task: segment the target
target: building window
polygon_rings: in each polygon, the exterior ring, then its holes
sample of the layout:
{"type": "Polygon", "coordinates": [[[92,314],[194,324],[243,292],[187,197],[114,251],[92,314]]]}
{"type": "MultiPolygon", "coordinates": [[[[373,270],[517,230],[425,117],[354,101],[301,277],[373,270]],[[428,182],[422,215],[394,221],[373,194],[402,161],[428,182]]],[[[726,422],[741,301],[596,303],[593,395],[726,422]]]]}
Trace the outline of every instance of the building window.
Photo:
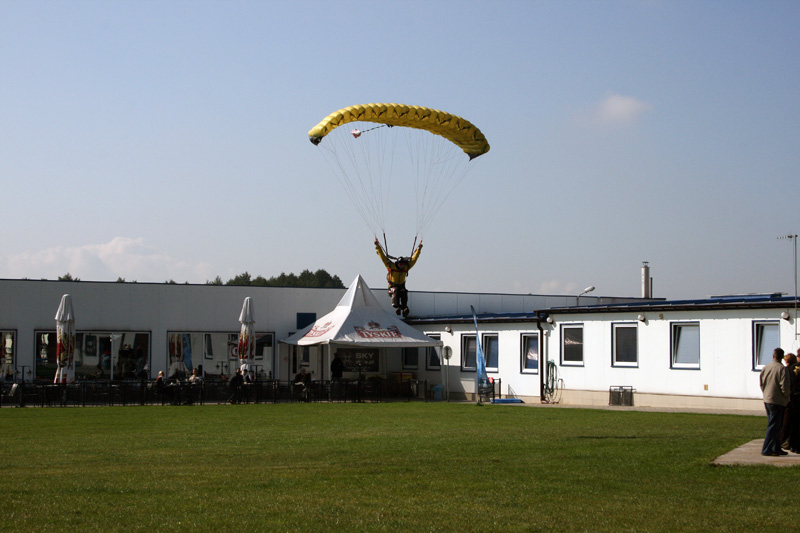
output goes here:
{"type": "Polygon", "coordinates": [[[418,358],[419,352],[417,347],[403,347],[402,350],[402,363],[403,369],[418,369],[418,358]]]}
{"type": "Polygon", "coordinates": [[[15,331],[0,331],[0,381],[12,382],[15,381],[16,368],[15,367],[15,331]]]}
{"type": "Polygon", "coordinates": [[[561,325],[562,353],[562,365],[582,365],[584,361],[583,358],[583,325],[561,325]]]}
{"type": "Polygon", "coordinates": [[[755,322],[753,326],[753,368],[758,370],[771,362],[773,350],[780,345],[780,326],[778,321],[773,321],[769,322],[755,322]]]}
{"type": "Polygon", "coordinates": [[[637,324],[612,324],[612,365],[629,367],[638,365],[637,328],[637,324]]]}
{"type": "MultiPolygon", "coordinates": [[[[73,356],[76,381],[95,379],[105,380],[110,379],[116,380],[150,378],[154,377],[153,369],[150,368],[150,334],[146,332],[115,332],[77,331],[73,356]]],[[[57,338],[55,329],[35,331],[35,364],[34,375],[36,379],[52,382],[58,366],[57,359],[57,338]]]]}
{"type": "MultiPolygon", "coordinates": [[[[159,370],[166,370],[167,377],[181,377],[189,374],[196,368],[204,377],[214,377],[231,376],[241,364],[238,343],[239,333],[229,332],[168,332],[168,367],[164,369],[154,369],[155,373],[159,370]]],[[[274,374],[274,333],[256,333],[254,335],[254,359],[250,366],[260,377],[269,378],[274,374]]]]}
{"type": "Polygon", "coordinates": [[[671,367],[678,369],[700,369],[700,329],[698,323],[673,323],[671,330],[671,367]]]}
{"type": "Polygon", "coordinates": [[[499,363],[499,340],[497,334],[482,334],[483,350],[487,372],[497,372],[499,363]]]}
{"type": "Polygon", "coordinates": [[[255,340],[256,344],[254,357],[255,361],[256,372],[265,376],[266,378],[271,379],[275,374],[275,366],[274,333],[255,333],[255,340]]]}
{"type": "Polygon", "coordinates": [[[523,334],[521,340],[521,368],[523,373],[538,373],[539,369],[539,337],[538,332],[534,334],[523,334]]]}
{"type": "Polygon", "coordinates": [[[462,355],[461,360],[461,367],[462,371],[476,371],[476,354],[477,348],[476,335],[462,335],[461,350],[462,355]]]}
{"type": "MultiPolygon", "coordinates": [[[[430,346],[426,348],[426,369],[431,370],[441,370],[441,347],[437,346],[430,346]]],[[[435,340],[440,340],[440,334],[428,334],[429,337],[435,340]]]]}
{"type": "Polygon", "coordinates": [[[300,330],[312,324],[316,321],[316,313],[305,313],[297,312],[296,315],[296,329],[300,330]]]}

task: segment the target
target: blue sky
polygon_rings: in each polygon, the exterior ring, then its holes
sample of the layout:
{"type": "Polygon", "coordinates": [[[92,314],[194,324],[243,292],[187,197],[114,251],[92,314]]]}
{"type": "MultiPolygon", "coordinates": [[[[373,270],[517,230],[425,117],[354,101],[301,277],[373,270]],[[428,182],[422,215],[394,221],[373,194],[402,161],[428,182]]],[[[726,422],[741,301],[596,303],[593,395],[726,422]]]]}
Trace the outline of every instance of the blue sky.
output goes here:
{"type": "Polygon", "coordinates": [[[372,237],[317,149],[307,141],[307,131],[331,111],[356,103],[395,102],[433,107],[461,115],[480,127],[492,146],[444,205],[425,237],[425,249],[407,284],[413,290],[574,294],[593,284],[597,295],[639,296],[641,261],[650,261],[656,297],[691,298],[723,293],[794,292],[791,243],[776,237],[800,231],[798,181],[800,166],[800,43],[798,2],[525,1],[299,2],[46,2],[14,0],[0,3],[0,174],[3,183],[0,234],[0,278],[55,278],[67,272],[84,280],[187,281],[200,284],[219,275],[224,281],[244,271],[266,277],[322,267],[348,284],[359,273],[375,288],[384,285],[384,271],[372,247],[372,237]]]}

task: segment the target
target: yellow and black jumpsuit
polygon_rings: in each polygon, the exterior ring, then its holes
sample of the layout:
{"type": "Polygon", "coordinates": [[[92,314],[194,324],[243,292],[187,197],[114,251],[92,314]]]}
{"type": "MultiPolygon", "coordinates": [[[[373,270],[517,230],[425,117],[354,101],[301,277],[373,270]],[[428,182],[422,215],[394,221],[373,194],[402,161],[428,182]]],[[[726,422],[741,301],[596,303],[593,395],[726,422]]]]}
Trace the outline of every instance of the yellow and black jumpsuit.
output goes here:
{"type": "Polygon", "coordinates": [[[408,262],[402,261],[393,261],[387,257],[379,243],[376,246],[376,251],[387,269],[387,281],[389,285],[388,289],[392,299],[392,306],[397,310],[397,314],[403,313],[405,317],[408,313],[407,302],[408,295],[405,283],[408,272],[415,264],[421,252],[422,244],[419,245],[412,255],[408,262]]]}

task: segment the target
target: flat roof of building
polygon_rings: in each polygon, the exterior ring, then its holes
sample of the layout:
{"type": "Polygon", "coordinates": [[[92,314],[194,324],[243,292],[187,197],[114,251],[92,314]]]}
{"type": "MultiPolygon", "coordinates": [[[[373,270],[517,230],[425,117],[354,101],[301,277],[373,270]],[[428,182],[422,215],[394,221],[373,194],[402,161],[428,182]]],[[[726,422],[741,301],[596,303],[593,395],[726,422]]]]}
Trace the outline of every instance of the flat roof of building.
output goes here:
{"type": "MultiPolygon", "coordinates": [[[[622,303],[583,305],[550,308],[518,313],[476,313],[477,318],[480,323],[497,322],[527,322],[545,320],[549,315],[564,314],[608,313],[622,311],[664,311],[697,310],[707,311],[729,309],[780,308],[798,305],[795,297],[778,293],[767,294],[723,295],[700,299],[674,300],[657,299],[653,300],[622,303]]],[[[473,317],[470,313],[459,315],[446,315],[408,318],[409,323],[419,325],[438,323],[452,323],[473,322],[473,317]]]]}

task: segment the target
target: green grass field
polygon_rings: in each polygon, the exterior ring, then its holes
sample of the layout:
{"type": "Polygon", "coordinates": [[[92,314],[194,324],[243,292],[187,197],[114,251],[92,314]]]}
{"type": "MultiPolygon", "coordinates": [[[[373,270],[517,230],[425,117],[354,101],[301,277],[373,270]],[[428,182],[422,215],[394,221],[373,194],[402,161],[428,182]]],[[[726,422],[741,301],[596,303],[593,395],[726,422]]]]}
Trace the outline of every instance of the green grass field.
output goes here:
{"type": "Polygon", "coordinates": [[[0,416],[2,491],[0,498],[0,531],[250,530],[255,531],[610,531],[763,530],[765,516],[796,506],[800,468],[711,467],[711,459],[763,434],[766,421],[761,417],[433,403],[387,403],[383,404],[311,404],[1,409],[0,416]]]}

